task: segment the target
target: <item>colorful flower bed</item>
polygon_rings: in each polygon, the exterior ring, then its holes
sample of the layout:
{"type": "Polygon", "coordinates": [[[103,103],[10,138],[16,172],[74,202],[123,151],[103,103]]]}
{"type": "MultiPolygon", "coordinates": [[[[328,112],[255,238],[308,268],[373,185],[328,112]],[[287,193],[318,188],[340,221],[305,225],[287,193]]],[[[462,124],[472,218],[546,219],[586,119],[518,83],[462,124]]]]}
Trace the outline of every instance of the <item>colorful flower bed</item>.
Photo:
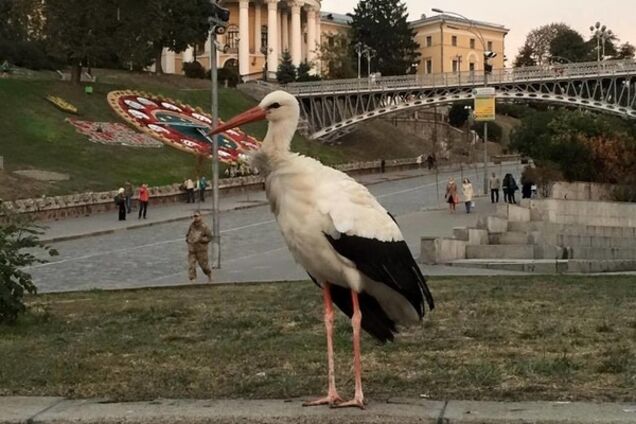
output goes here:
{"type": "Polygon", "coordinates": [[[56,96],[49,95],[45,99],[54,105],[59,109],[65,112],[74,114],[78,114],[78,110],[75,106],[61,98],[56,96]]]}
{"type": "MultiPolygon", "coordinates": [[[[152,95],[145,93],[127,90],[109,92],[108,97],[109,103],[114,110],[130,124],[168,145],[187,152],[199,155],[211,155],[211,140],[206,134],[210,131],[212,123],[211,117],[200,109],[189,106],[173,100],[152,95]]],[[[219,159],[226,163],[236,163],[242,161],[248,151],[258,149],[260,142],[237,128],[223,133],[219,138],[219,159]]]]}
{"type": "Polygon", "coordinates": [[[163,144],[151,136],[137,132],[122,124],[116,123],[82,121],[68,118],[65,120],[75,127],[78,132],[88,137],[90,141],[103,144],[117,144],[131,147],[154,148],[161,148],[163,144]]]}

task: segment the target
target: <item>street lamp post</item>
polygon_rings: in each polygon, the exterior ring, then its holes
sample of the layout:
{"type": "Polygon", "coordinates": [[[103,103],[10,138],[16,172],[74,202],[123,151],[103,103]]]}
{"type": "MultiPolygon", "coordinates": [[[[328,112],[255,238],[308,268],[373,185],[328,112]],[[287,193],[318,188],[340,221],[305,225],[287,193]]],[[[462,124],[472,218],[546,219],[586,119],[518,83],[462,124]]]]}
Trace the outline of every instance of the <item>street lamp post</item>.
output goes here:
{"type": "Polygon", "coordinates": [[[376,51],[372,48],[367,46],[364,51],[367,57],[367,77],[371,78],[370,77],[371,75],[371,58],[375,57],[376,53],[376,51]]]}
{"type": "MultiPolygon", "coordinates": [[[[476,26],[474,21],[459,13],[450,11],[445,11],[438,8],[432,8],[433,12],[455,16],[465,21],[469,24],[469,30],[478,37],[482,46],[484,65],[484,75],[483,86],[486,87],[488,86],[487,68],[490,64],[487,64],[487,60],[496,56],[494,52],[487,51],[485,41],[483,35],[478,27],[476,26]]],[[[484,151],[483,158],[484,162],[483,185],[483,190],[484,194],[488,194],[488,155],[487,151],[488,133],[488,123],[484,121],[484,151]]]]}
{"type": "Polygon", "coordinates": [[[357,67],[357,78],[360,79],[361,77],[361,57],[366,47],[362,42],[357,42],[355,46],[355,50],[357,54],[358,58],[357,67]]]}
{"type": "Polygon", "coordinates": [[[594,25],[590,26],[590,31],[592,32],[592,36],[596,38],[597,42],[597,64],[600,68],[601,59],[605,60],[604,59],[605,55],[605,45],[606,41],[611,39],[615,36],[612,31],[607,29],[606,25],[601,25],[601,22],[596,22],[594,25]],[[601,41],[602,43],[602,51],[601,49],[601,41]],[[601,51],[603,56],[601,58],[601,51]]]}

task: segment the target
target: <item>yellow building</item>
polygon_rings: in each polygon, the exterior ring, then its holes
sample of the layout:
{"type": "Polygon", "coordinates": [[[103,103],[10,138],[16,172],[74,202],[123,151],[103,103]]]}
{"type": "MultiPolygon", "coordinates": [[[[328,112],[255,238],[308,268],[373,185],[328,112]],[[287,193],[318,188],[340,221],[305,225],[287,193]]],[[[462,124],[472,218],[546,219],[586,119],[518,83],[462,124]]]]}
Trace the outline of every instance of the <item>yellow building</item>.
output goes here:
{"type": "MultiPolygon", "coordinates": [[[[345,15],[320,11],[321,0],[225,0],[222,5],[230,10],[230,18],[226,33],[217,37],[218,42],[226,48],[217,52],[218,67],[236,67],[243,80],[261,79],[265,68],[269,77],[274,77],[282,54],[286,49],[291,55],[292,61],[296,66],[306,60],[315,64],[314,72],[320,73],[321,65],[318,60],[319,47],[323,41],[327,43],[334,34],[348,32],[351,18],[345,15]]],[[[415,32],[421,55],[418,70],[421,74],[460,71],[483,70],[483,50],[496,52],[497,56],[489,62],[496,68],[504,67],[504,39],[509,30],[501,25],[475,21],[472,27],[466,21],[444,14],[414,20],[411,25],[415,32]]],[[[185,62],[198,61],[209,70],[210,39],[179,54],[165,49],[162,56],[162,67],[165,73],[181,73],[185,62]]]]}
{"type": "Polygon", "coordinates": [[[505,37],[509,30],[502,25],[476,21],[471,25],[467,21],[445,14],[428,17],[424,16],[420,19],[411,23],[412,28],[416,31],[416,40],[420,47],[420,59],[417,74],[424,74],[478,70],[484,70],[484,51],[491,51],[498,55],[489,62],[495,69],[504,67],[504,49],[505,37]]]}

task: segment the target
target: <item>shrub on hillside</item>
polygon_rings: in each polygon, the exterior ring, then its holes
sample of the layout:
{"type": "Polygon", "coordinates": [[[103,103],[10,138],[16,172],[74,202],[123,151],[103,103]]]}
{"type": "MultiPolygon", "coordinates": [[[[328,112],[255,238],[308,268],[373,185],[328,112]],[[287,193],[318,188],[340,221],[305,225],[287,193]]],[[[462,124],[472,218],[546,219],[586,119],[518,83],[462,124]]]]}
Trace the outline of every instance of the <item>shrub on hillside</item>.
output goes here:
{"type": "MultiPolygon", "coordinates": [[[[500,125],[493,121],[494,122],[488,122],[488,142],[495,142],[500,143],[502,138],[502,129],[500,125]]],[[[472,129],[476,131],[479,137],[483,139],[484,133],[484,126],[482,122],[477,122],[473,125],[472,129]]]]}
{"type": "Polygon", "coordinates": [[[526,166],[522,174],[522,181],[527,181],[536,185],[539,196],[545,198],[549,198],[551,194],[554,183],[563,180],[563,174],[560,170],[558,165],[552,162],[547,161],[538,164],[534,167],[526,166]]]}
{"type": "Polygon", "coordinates": [[[206,77],[206,72],[203,66],[197,61],[191,62],[185,62],[183,65],[183,71],[186,77],[191,78],[198,78],[202,79],[206,77]]]}
{"type": "Polygon", "coordinates": [[[24,312],[26,308],[23,300],[25,293],[35,294],[37,289],[32,280],[31,275],[21,269],[24,267],[37,263],[47,262],[39,259],[32,253],[35,248],[43,249],[51,255],[57,255],[57,252],[39,241],[39,237],[42,233],[41,228],[35,225],[29,217],[18,215],[3,208],[0,211],[0,220],[4,223],[0,227],[0,323],[14,324],[19,314],[24,312]]]}
{"type": "Polygon", "coordinates": [[[59,64],[53,59],[47,55],[44,49],[39,43],[32,41],[18,41],[0,40],[0,64],[6,60],[11,64],[20,67],[35,70],[44,70],[42,69],[52,70],[57,68],[59,64]]]}
{"type": "MultiPolygon", "coordinates": [[[[224,67],[217,70],[217,76],[219,84],[226,85],[233,88],[237,86],[241,81],[241,79],[237,68],[226,68],[224,67]]],[[[209,79],[211,78],[211,74],[209,70],[207,70],[205,78],[209,79]]]]}

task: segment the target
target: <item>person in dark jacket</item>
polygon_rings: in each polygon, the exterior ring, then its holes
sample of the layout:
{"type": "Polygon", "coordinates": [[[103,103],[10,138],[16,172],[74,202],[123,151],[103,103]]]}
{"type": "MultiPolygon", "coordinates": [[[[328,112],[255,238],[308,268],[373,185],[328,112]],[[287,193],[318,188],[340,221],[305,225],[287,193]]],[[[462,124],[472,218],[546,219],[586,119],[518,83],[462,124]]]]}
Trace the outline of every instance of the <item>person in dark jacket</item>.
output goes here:
{"type": "Polygon", "coordinates": [[[125,196],[125,191],[123,187],[119,188],[118,192],[114,199],[116,206],[117,204],[118,210],[118,217],[119,221],[127,220],[126,219],[126,214],[127,210],[125,196]]]}
{"type": "Polygon", "coordinates": [[[516,204],[515,195],[515,191],[518,191],[518,186],[512,174],[507,173],[504,178],[502,185],[502,189],[504,194],[504,201],[509,203],[516,204]]]}

